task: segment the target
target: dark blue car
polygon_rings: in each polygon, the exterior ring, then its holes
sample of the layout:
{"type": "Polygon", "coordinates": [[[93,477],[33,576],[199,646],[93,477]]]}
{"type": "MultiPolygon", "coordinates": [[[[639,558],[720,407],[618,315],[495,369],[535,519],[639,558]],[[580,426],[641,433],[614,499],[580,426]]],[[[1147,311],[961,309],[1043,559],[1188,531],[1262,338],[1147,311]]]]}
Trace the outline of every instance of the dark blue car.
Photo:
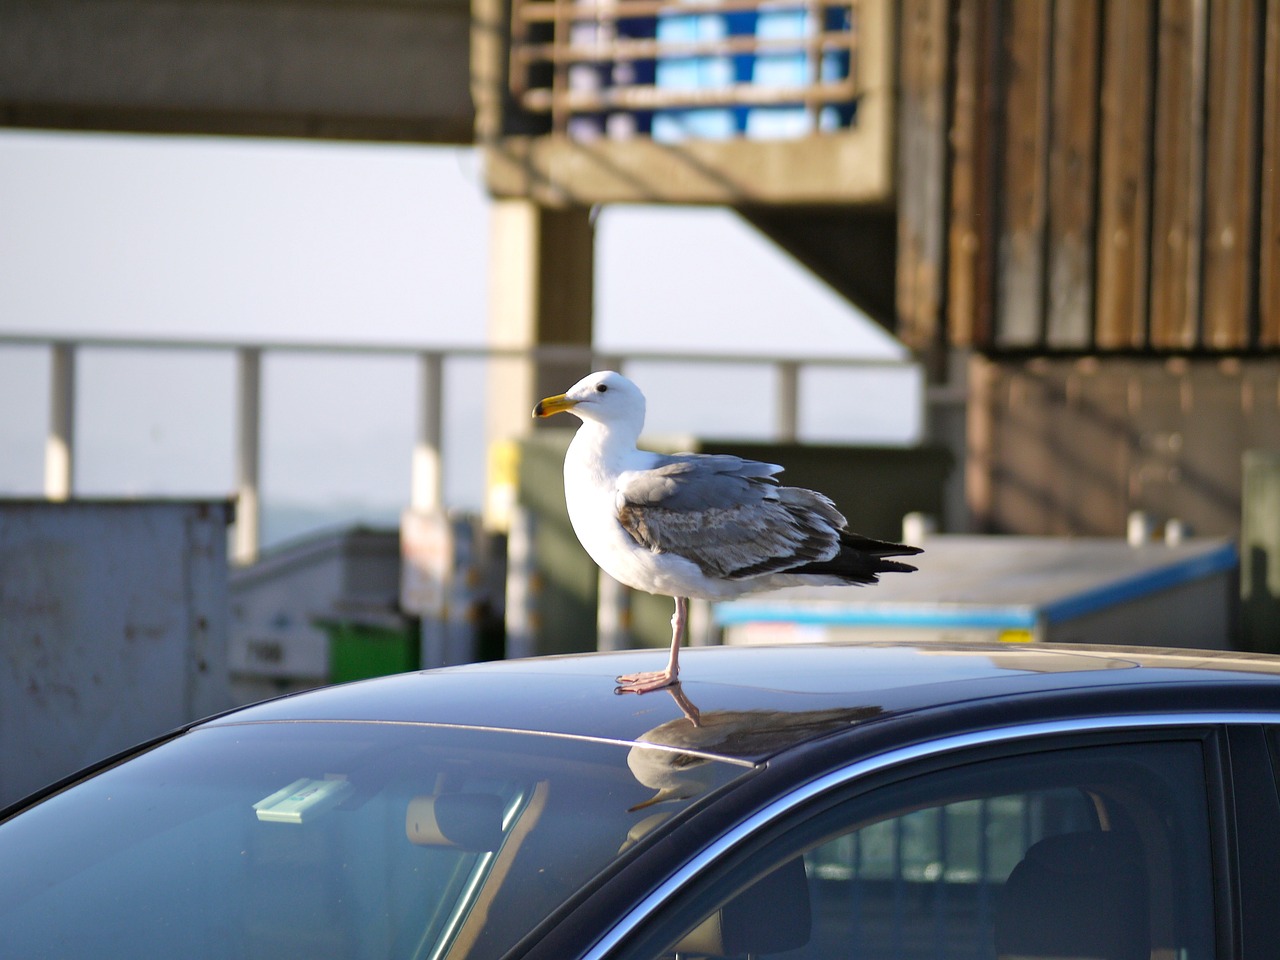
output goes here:
{"type": "Polygon", "coordinates": [[[422,960],[769,957],[802,958],[1112,958],[1194,960],[1272,956],[1280,937],[1276,874],[1280,851],[1276,755],[1280,728],[1280,657],[1118,648],[869,643],[845,646],[690,649],[678,687],[641,696],[615,694],[613,678],[653,659],[654,651],[514,661],[395,676],[286,697],[196,724],[53,788],[0,815],[0,957],[395,958],[422,960]]]}

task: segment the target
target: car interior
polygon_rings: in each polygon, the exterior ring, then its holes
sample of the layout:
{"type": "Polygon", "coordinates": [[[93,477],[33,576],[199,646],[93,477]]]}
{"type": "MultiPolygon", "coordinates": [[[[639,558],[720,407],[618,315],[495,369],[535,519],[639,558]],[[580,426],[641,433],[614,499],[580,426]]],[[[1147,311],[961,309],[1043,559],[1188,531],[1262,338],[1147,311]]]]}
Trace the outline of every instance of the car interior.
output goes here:
{"type": "MultiPolygon", "coordinates": [[[[1062,751],[1050,757],[1014,757],[951,770],[891,786],[827,812],[792,831],[801,838],[820,832],[820,839],[732,896],[657,956],[679,960],[772,957],[800,960],[952,960],[1020,960],[1024,958],[1110,960],[1211,957],[1213,945],[1207,823],[1197,744],[1178,743],[1062,751]]],[[[759,876],[761,853],[753,856],[753,878],[759,876]]],[[[731,873],[720,889],[736,882],[731,873]]]]}

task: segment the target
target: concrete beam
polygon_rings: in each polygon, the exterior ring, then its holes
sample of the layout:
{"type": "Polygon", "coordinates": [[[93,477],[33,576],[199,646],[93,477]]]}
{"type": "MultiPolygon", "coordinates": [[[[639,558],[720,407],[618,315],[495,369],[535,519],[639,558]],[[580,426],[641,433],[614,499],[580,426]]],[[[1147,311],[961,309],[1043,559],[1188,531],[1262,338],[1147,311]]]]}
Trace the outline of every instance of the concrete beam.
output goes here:
{"type": "Polygon", "coordinates": [[[0,0],[0,126],[118,131],[356,139],[452,143],[472,143],[474,114],[469,89],[470,10],[465,0],[89,0],[0,0]]]}

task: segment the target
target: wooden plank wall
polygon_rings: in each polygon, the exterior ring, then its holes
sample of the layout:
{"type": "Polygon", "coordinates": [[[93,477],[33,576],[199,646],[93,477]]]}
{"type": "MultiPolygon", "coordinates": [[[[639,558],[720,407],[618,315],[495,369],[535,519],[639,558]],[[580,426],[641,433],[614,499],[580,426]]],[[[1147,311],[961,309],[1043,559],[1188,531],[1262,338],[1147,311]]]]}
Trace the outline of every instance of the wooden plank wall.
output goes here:
{"type": "MultiPolygon", "coordinates": [[[[949,175],[944,206],[935,209],[947,241],[929,275],[944,278],[944,304],[933,323],[950,343],[997,353],[1247,354],[1280,350],[1280,0],[949,0],[951,37],[949,175]]],[[[910,340],[927,340],[929,321],[916,314],[904,326],[910,340]]]]}
{"type": "Polygon", "coordinates": [[[898,127],[898,181],[911,184],[912,189],[900,191],[897,225],[896,311],[900,336],[921,356],[933,360],[944,348],[937,319],[941,312],[944,294],[946,261],[942,213],[947,201],[948,64],[951,52],[948,24],[949,0],[904,0],[898,5],[899,64],[897,121],[898,127]]]}
{"type": "Polygon", "coordinates": [[[1176,517],[1197,535],[1235,535],[1240,529],[1243,450],[1280,448],[1280,366],[1269,358],[1241,359],[1056,358],[1044,356],[1024,360],[975,358],[971,369],[966,482],[975,529],[996,533],[1123,536],[1131,511],[1143,511],[1157,528],[1176,517]]]}

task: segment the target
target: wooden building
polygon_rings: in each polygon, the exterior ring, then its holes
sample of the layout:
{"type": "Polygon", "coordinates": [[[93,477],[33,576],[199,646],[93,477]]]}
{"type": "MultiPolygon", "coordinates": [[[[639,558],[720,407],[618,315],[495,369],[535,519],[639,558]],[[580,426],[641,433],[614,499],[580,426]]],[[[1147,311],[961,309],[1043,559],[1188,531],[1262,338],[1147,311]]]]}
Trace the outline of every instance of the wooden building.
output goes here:
{"type": "Polygon", "coordinates": [[[1242,452],[1280,445],[1280,4],[1267,0],[849,0],[840,4],[804,3],[807,80],[799,90],[760,86],[738,72],[717,82],[661,84],[662,58],[759,62],[786,48],[776,34],[706,30],[664,45],[662,25],[681,17],[745,14],[761,17],[783,5],[746,0],[474,0],[477,28],[472,61],[478,130],[494,195],[566,214],[608,202],[716,203],[734,208],[927,359],[937,382],[967,398],[963,429],[950,434],[964,456],[969,516],[953,525],[996,532],[1121,535],[1131,511],[1145,511],[1156,524],[1176,518],[1198,533],[1233,533],[1239,529],[1242,452]],[[744,113],[782,103],[802,105],[811,117],[797,135],[773,140],[732,125],[707,136],[660,136],[655,118],[665,111],[744,113]],[[824,111],[841,102],[854,104],[849,123],[823,124],[824,111]],[[830,51],[848,53],[848,72],[828,77],[830,51]],[[641,66],[657,61],[659,80],[641,66]]]}
{"type": "Polygon", "coordinates": [[[899,203],[898,333],[922,353],[968,353],[968,497],[977,527],[998,531],[1111,534],[1121,532],[1128,512],[1142,509],[1157,522],[1177,517],[1200,533],[1232,533],[1239,529],[1242,452],[1280,446],[1280,5],[1262,0],[959,2],[904,6],[902,117],[925,118],[913,139],[928,149],[902,152],[900,191],[905,198],[917,178],[941,177],[931,203],[899,203]],[[938,51],[926,69],[910,70],[917,51],[938,51]],[[946,43],[912,44],[915,29],[946,43]]]}
{"type": "MultiPolygon", "coordinates": [[[[965,461],[968,516],[947,518],[951,527],[991,531],[1120,534],[1134,509],[1211,534],[1239,529],[1242,451],[1280,447],[1280,0],[469,0],[268,0],[246,5],[187,0],[179,17],[169,0],[18,0],[0,5],[0,125],[459,142],[475,131],[495,200],[490,339],[496,346],[591,342],[593,205],[626,202],[728,205],[927,359],[940,392],[965,399],[963,415],[939,416],[937,427],[965,461]]],[[[495,436],[527,430],[530,400],[563,386],[570,368],[512,362],[494,381],[503,397],[488,429],[495,436]]]]}

